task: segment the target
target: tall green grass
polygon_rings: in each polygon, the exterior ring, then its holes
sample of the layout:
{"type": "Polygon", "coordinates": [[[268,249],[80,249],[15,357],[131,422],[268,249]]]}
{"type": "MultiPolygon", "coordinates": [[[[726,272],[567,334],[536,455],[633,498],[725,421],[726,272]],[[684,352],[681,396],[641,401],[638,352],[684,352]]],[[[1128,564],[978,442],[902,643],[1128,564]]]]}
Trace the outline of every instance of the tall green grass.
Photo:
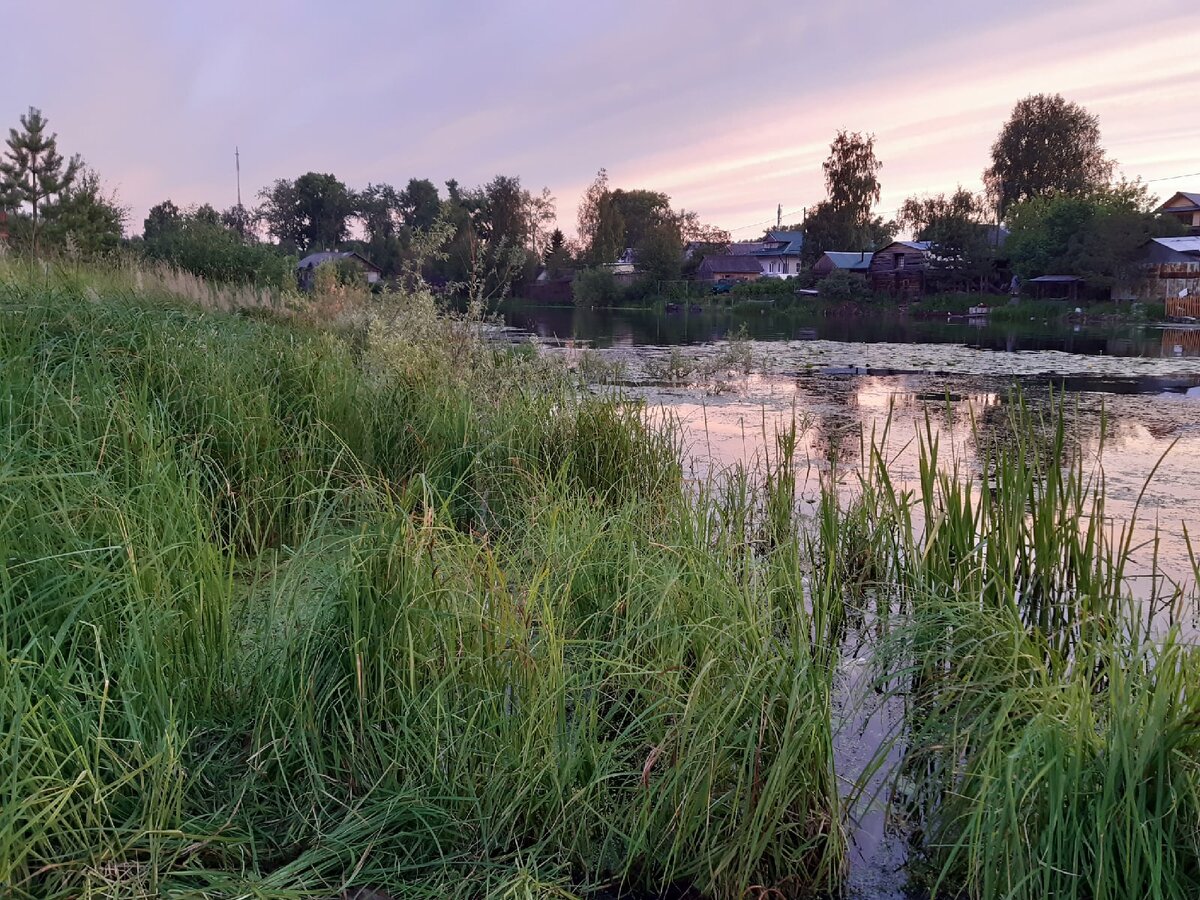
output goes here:
{"type": "Polygon", "coordinates": [[[415,296],[371,320],[325,329],[199,310],[108,284],[8,273],[0,293],[0,886],[12,897],[146,896],[303,897],[365,885],[399,896],[561,895],[619,884],[654,890],[678,882],[731,898],[759,887],[796,893],[835,886],[844,866],[831,743],[830,698],[832,646],[793,540],[755,551],[735,525],[756,516],[752,496],[727,518],[682,485],[676,437],[618,398],[588,396],[543,362],[489,346],[415,296]]]}
{"type": "Polygon", "coordinates": [[[1133,594],[1130,583],[1135,523],[1108,520],[1102,471],[1090,468],[1070,434],[1067,404],[1052,398],[1045,413],[1036,413],[1014,396],[1005,422],[975,431],[981,462],[976,475],[942,455],[932,426],[922,437],[919,492],[905,493],[890,483],[877,446],[864,471],[865,491],[856,512],[873,520],[876,531],[899,539],[874,543],[892,576],[876,587],[885,594],[891,618],[876,655],[880,689],[907,706],[903,733],[894,736],[905,753],[893,787],[912,818],[937,896],[1044,898],[1190,897],[1200,890],[1200,656],[1181,636],[1187,589],[1163,580],[1151,581],[1150,596],[1133,594]]]}

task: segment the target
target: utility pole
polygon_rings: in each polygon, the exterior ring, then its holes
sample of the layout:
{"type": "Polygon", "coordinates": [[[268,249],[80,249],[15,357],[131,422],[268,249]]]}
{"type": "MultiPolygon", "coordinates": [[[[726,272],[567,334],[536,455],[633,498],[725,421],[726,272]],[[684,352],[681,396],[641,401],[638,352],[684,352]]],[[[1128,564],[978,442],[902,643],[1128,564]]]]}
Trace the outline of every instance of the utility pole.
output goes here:
{"type": "Polygon", "coordinates": [[[240,149],[235,145],[235,164],[237,183],[237,204],[240,212],[242,204],[240,189],[240,149]]]}
{"type": "Polygon", "coordinates": [[[782,229],[782,204],[779,204],[777,208],[777,229],[782,229]]]}

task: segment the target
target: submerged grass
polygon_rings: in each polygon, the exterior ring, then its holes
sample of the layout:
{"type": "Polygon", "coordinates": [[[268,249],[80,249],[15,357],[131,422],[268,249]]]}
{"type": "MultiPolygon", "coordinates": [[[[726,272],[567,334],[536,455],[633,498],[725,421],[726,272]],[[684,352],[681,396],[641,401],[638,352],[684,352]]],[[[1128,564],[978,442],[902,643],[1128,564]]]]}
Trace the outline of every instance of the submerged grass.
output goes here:
{"type": "Polygon", "coordinates": [[[724,518],[682,484],[675,434],[648,426],[637,407],[581,392],[541,361],[488,346],[465,324],[434,315],[428,295],[391,298],[384,312],[331,329],[202,311],[110,281],[92,283],[8,270],[0,291],[0,882],[13,897],[143,896],[324,897],[357,885],[410,896],[561,896],[618,884],[650,891],[681,882],[721,897],[774,888],[793,895],[837,884],[843,847],[830,739],[831,646],[793,542],[751,555],[737,527],[753,510],[724,518]]]}

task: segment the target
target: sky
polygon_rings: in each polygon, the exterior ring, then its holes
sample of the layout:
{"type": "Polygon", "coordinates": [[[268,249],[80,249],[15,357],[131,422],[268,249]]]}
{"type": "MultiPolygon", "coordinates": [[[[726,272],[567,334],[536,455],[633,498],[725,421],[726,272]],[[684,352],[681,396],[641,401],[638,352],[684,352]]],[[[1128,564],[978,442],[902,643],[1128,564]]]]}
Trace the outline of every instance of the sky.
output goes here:
{"type": "Polygon", "coordinates": [[[205,2],[42,0],[5,9],[5,74],[0,80],[0,126],[13,125],[30,104],[43,109],[64,153],[80,152],[131,210],[129,232],[138,234],[148,207],[167,198],[182,206],[206,201],[222,209],[236,202],[234,147],[240,147],[242,196],[248,207],[263,185],[312,170],[333,173],[353,187],[420,177],[475,186],[498,174],[517,175],[534,192],[547,185],[557,199],[559,226],[574,234],[577,202],[599,168],[606,167],[613,187],[654,189],[743,240],[773,223],[780,203],[789,222],[825,196],[821,164],[838,129],[874,133],[883,192],[877,211],[888,218],[909,195],[979,187],[991,144],[1015,102],[1030,93],[1058,92],[1099,115],[1103,143],[1126,176],[1147,179],[1157,195],[1200,189],[1200,5],[1193,0],[1010,0],[1006,3],[864,0],[745,5],[722,2],[463,0],[456,2],[205,2]]]}

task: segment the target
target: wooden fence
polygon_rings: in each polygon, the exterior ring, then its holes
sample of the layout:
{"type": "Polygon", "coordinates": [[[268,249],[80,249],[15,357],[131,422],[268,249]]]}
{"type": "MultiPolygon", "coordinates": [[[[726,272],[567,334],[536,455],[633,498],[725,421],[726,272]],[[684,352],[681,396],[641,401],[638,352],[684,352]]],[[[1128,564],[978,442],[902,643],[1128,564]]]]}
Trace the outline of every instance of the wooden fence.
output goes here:
{"type": "Polygon", "coordinates": [[[1166,298],[1166,315],[1171,318],[1191,318],[1200,319],[1200,292],[1194,294],[1189,291],[1189,296],[1182,298],[1176,296],[1166,298]]]}
{"type": "Polygon", "coordinates": [[[1114,297],[1126,297],[1144,302],[1165,302],[1168,317],[1200,317],[1200,262],[1190,263],[1163,263],[1144,267],[1142,278],[1133,285],[1114,292],[1114,297]],[[1180,297],[1181,292],[1186,296],[1180,297]]]}

